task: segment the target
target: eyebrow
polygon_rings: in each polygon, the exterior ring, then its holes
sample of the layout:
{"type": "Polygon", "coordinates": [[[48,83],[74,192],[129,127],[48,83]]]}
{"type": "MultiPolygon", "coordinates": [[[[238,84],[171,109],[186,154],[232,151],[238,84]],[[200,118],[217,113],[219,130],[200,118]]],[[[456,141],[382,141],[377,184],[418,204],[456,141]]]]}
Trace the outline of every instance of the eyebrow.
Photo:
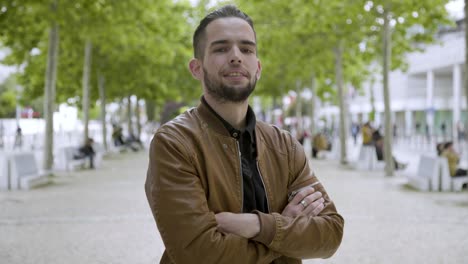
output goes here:
{"type": "MultiPolygon", "coordinates": [[[[230,42],[231,41],[225,40],[215,40],[217,41],[213,41],[210,45],[210,47],[217,45],[226,44],[230,42]]],[[[241,44],[256,47],[256,43],[252,41],[248,40],[240,40],[241,44]]]]}

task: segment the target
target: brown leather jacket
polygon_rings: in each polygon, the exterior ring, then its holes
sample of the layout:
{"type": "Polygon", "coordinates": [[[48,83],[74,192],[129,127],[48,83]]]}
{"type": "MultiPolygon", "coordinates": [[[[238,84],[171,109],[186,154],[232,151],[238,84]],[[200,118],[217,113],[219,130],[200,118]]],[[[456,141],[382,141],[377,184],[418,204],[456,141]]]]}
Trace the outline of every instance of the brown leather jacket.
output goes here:
{"type": "Polygon", "coordinates": [[[146,194],[166,249],[160,263],[300,263],[302,258],[327,258],[333,255],[341,243],[343,234],[344,220],[337,212],[334,204],[330,199],[321,183],[313,187],[324,194],[326,207],[319,216],[313,217],[302,215],[295,218],[285,217],[280,214],[288,202],[288,197],[293,191],[318,182],[310,168],[302,147],[290,134],[263,122],[257,122],[256,133],[258,156],[257,164],[265,187],[270,214],[258,213],[261,226],[260,234],[249,240],[235,235],[218,233],[215,213],[224,212],[242,213],[243,188],[241,166],[237,141],[231,137],[221,121],[201,103],[197,108],[192,108],[160,128],[156,133],[151,144],[149,164],[145,186],[146,194]]]}

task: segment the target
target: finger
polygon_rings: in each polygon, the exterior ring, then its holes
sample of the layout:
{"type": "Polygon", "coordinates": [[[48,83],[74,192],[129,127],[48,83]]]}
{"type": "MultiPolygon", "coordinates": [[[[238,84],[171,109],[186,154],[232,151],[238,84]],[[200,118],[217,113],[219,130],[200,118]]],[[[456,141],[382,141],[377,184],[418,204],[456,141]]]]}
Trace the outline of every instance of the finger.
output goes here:
{"type": "Polygon", "coordinates": [[[294,218],[300,214],[301,214],[303,209],[302,206],[294,205],[290,204],[286,206],[282,213],[283,216],[286,216],[294,218]]]}
{"type": "MultiPolygon", "coordinates": [[[[301,212],[305,210],[312,204],[317,200],[321,198],[322,197],[322,193],[320,192],[315,192],[305,197],[301,202],[300,200],[301,209],[300,207],[301,212]]],[[[310,210],[314,210],[310,208],[308,212],[310,212],[310,210]]],[[[313,204],[316,205],[316,204],[317,203],[313,204]]]]}
{"type": "Polygon", "coordinates": [[[306,197],[301,201],[300,200],[300,204],[303,208],[304,209],[305,209],[310,206],[309,205],[322,198],[322,193],[318,191],[311,194],[306,197]]]}
{"type": "Polygon", "coordinates": [[[322,198],[323,194],[319,191],[317,191],[309,195],[303,199],[307,204],[310,204],[321,198],[322,198]]]}
{"type": "Polygon", "coordinates": [[[305,214],[311,216],[315,216],[319,213],[324,209],[318,209],[319,207],[323,205],[325,201],[324,198],[319,198],[321,199],[316,200],[307,206],[303,212],[303,214],[305,214]],[[318,210],[318,213],[317,212],[318,210]]]}
{"type": "Polygon", "coordinates": [[[324,203],[321,203],[317,201],[312,204],[301,213],[304,214],[310,217],[312,217],[316,216],[322,211],[324,207],[323,206],[324,203]]]}
{"type": "Polygon", "coordinates": [[[317,208],[313,210],[311,214],[308,216],[316,216],[320,214],[323,210],[325,208],[325,204],[323,203],[321,203],[317,208]]]}
{"type": "Polygon", "coordinates": [[[296,205],[300,203],[304,198],[313,193],[314,193],[315,189],[311,187],[306,187],[299,191],[289,203],[289,204],[296,205]]]}

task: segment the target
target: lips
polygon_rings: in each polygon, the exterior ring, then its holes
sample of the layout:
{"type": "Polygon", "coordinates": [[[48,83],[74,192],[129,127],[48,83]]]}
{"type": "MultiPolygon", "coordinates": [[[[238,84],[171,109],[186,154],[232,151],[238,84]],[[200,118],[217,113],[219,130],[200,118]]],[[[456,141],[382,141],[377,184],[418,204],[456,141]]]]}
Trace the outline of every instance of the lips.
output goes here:
{"type": "Polygon", "coordinates": [[[234,72],[229,72],[224,74],[225,77],[247,77],[247,74],[246,74],[242,72],[236,71],[232,71],[234,72]]]}
{"type": "Polygon", "coordinates": [[[232,77],[236,77],[245,76],[241,73],[235,72],[231,73],[230,73],[225,76],[232,77]]]}
{"type": "Polygon", "coordinates": [[[244,77],[248,78],[248,74],[244,72],[240,71],[230,71],[228,72],[223,74],[224,77],[231,78],[239,78],[244,77]]]}

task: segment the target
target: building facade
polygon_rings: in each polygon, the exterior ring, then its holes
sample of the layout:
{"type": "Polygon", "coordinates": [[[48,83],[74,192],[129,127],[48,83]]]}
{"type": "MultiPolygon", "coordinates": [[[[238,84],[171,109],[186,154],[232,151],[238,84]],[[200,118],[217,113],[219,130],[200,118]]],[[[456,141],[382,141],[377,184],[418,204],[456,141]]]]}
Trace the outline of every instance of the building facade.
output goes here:
{"type": "MultiPolygon", "coordinates": [[[[397,71],[391,72],[389,78],[390,97],[393,125],[397,128],[398,134],[408,136],[428,133],[435,136],[442,136],[456,140],[465,129],[468,119],[465,92],[463,88],[463,84],[465,57],[465,49],[464,22],[459,20],[456,28],[441,30],[436,43],[428,46],[421,52],[408,54],[407,61],[409,67],[406,72],[397,71]]],[[[374,126],[382,125],[384,118],[384,105],[382,77],[376,75],[373,83],[368,82],[363,85],[363,92],[347,98],[347,103],[349,111],[348,121],[363,123],[369,120],[370,113],[375,109],[375,118],[373,122],[374,126]]],[[[323,106],[318,110],[320,116],[324,117],[330,122],[338,122],[338,109],[334,106],[323,106]]]]}

